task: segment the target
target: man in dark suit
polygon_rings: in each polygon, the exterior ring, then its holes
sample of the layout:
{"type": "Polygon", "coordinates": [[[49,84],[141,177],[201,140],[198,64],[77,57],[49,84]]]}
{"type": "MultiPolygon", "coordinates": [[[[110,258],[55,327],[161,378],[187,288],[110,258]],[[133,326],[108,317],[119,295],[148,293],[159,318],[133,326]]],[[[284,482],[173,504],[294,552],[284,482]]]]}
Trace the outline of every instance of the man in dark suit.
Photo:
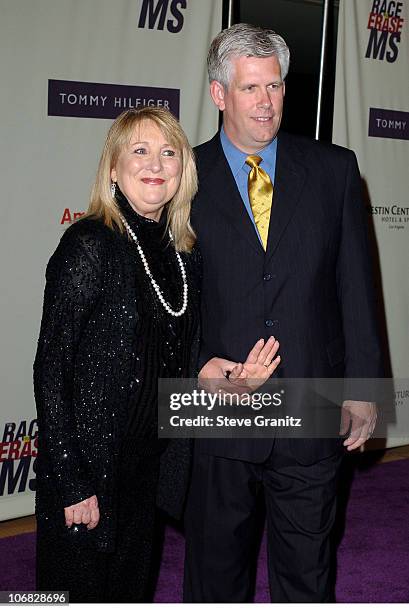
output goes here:
{"type": "MultiPolygon", "coordinates": [[[[280,342],[281,364],[278,371],[282,378],[377,378],[382,372],[365,213],[361,197],[360,176],[354,154],[349,150],[279,132],[290,53],[283,39],[274,32],[240,23],[222,32],[213,40],[208,57],[211,98],[223,114],[223,128],[213,139],[196,148],[200,188],[192,209],[192,221],[203,257],[201,379],[221,378],[222,372],[218,356],[237,362],[245,361],[248,350],[258,338],[276,337],[280,342]]],[[[376,404],[354,391],[353,383],[346,393],[342,414],[342,437],[300,439],[280,438],[260,439],[196,440],[192,478],[186,513],[186,558],[184,596],[186,602],[248,602],[252,580],[251,554],[256,532],[255,511],[258,492],[264,490],[268,532],[268,559],[271,600],[279,602],[323,602],[332,599],[329,581],[330,533],[335,518],[337,477],[343,453],[361,446],[372,433],[376,419],[376,404]]]]}

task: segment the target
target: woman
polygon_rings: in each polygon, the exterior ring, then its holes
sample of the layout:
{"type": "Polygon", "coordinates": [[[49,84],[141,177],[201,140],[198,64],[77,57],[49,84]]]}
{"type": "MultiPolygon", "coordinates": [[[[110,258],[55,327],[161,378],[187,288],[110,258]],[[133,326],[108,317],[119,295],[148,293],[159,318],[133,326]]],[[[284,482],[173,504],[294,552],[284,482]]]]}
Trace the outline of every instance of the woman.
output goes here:
{"type": "MultiPolygon", "coordinates": [[[[132,602],[146,601],[153,541],[156,498],[160,496],[170,513],[179,514],[186,484],[189,458],[185,443],[168,443],[157,437],[157,378],[193,377],[198,339],[199,287],[199,256],[194,246],[195,236],[189,224],[190,204],[198,186],[193,153],[177,120],[165,109],[148,108],[126,111],[115,120],[106,138],[87,215],[67,229],[47,267],[43,317],[34,370],[35,393],[39,424],[39,452],[37,472],[37,589],[42,590],[69,590],[71,601],[95,602],[112,601],[132,602]]],[[[265,378],[275,365],[264,368],[263,363],[270,363],[277,347],[265,345],[251,375],[265,378]]],[[[240,365],[236,376],[246,375],[240,365]]]]}

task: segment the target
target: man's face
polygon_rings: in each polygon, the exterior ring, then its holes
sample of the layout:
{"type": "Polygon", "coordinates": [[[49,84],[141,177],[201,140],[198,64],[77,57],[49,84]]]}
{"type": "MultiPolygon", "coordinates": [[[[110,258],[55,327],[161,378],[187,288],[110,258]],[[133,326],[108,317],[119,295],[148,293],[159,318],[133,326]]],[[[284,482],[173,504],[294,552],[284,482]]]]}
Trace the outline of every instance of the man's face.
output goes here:
{"type": "Polygon", "coordinates": [[[253,154],[269,144],[275,137],[279,128],[282,115],[285,86],[281,79],[280,65],[276,56],[262,58],[241,56],[231,59],[231,71],[229,87],[225,88],[216,81],[212,81],[210,90],[214,102],[223,113],[223,123],[226,134],[234,145],[245,153],[253,154]]]}

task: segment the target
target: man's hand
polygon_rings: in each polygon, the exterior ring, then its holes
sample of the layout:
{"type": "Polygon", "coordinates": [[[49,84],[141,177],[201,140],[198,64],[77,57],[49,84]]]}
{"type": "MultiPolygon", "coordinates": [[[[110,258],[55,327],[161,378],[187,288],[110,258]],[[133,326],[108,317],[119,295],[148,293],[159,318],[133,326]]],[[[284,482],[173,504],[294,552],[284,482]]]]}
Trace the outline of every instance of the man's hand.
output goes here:
{"type": "Polygon", "coordinates": [[[273,373],[280,362],[280,356],[274,359],[280,344],[271,336],[266,343],[262,338],[252,348],[243,364],[216,357],[211,359],[204,365],[199,374],[199,384],[207,391],[215,393],[219,391],[238,394],[248,393],[254,391],[262,385],[273,373]]]}
{"type": "Polygon", "coordinates": [[[340,435],[345,435],[351,425],[351,430],[348,438],[342,444],[346,446],[348,451],[353,450],[363,445],[371,436],[375,428],[377,417],[377,408],[375,403],[369,402],[347,400],[343,402],[341,417],[341,422],[340,435]]]}
{"type": "Polygon", "coordinates": [[[250,351],[244,364],[237,364],[243,367],[235,369],[230,373],[229,380],[234,384],[243,385],[244,382],[248,392],[253,392],[268,380],[278,366],[281,360],[280,356],[274,358],[279,348],[279,343],[274,337],[270,337],[265,343],[263,338],[259,340],[250,351]]]}
{"type": "Polygon", "coordinates": [[[98,524],[100,517],[97,498],[95,495],[76,504],[64,508],[66,526],[71,527],[73,523],[76,524],[86,524],[88,529],[94,529],[98,524]]]}

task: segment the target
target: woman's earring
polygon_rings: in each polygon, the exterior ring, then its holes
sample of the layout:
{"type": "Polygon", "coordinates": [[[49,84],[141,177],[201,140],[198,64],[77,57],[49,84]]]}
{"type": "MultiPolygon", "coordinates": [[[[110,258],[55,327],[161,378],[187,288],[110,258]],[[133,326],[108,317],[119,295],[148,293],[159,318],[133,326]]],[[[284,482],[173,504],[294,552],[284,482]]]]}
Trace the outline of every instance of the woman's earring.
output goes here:
{"type": "Polygon", "coordinates": [[[115,198],[116,190],[116,184],[115,182],[111,182],[111,194],[112,198],[115,198]]]}

